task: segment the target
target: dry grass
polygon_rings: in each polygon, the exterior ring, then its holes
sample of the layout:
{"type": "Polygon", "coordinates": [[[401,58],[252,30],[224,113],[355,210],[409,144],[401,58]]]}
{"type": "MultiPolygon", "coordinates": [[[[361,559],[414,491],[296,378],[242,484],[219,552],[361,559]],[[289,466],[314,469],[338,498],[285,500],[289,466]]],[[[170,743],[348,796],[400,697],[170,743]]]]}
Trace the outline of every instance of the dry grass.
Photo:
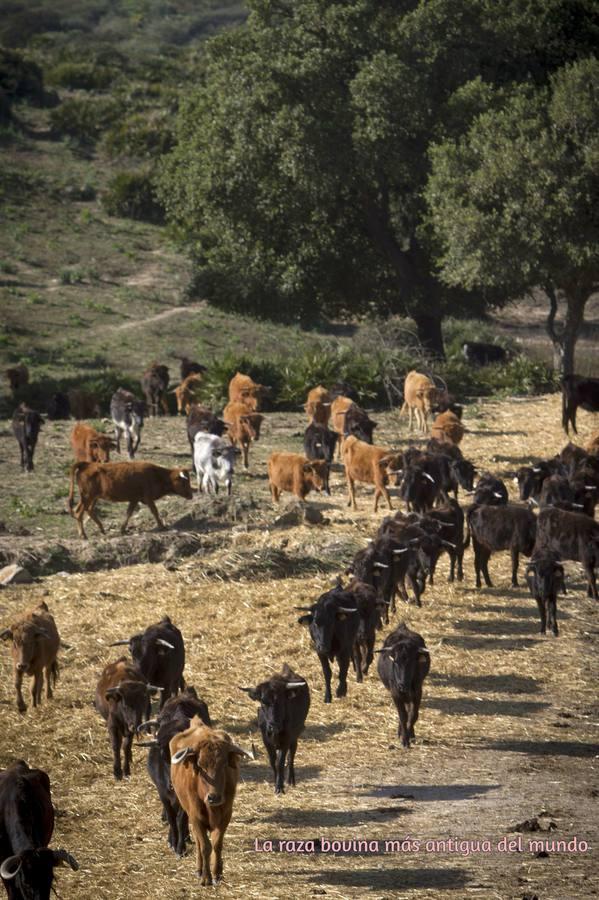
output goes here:
{"type": "MultiPolygon", "coordinates": [[[[599,886],[593,854],[557,854],[537,860],[531,852],[475,855],[418,852],[343,856],[254,852],[254,841],[315,838],[342,839],[501,839],[510,826],[548,809],[559,827],[550,838],[597,840],[596,706],[597,608],[586,596],[578,565],[567,564],[571,592],[559,604],[560,638],[539,638],[536,607],[523,589],[510,589],[507,554],[496,555],[490,568],[497,587],[479,592],[473,589],[471,553],[466,554],[464,584],[447,585],[445,562],[440,563],[437,584],[424,595],[422,609],[400,608],[398,615],[425,636],[433,659],[413,749],[402,752],[396,736],[397,718],[374,670],[360,686],[350,677],[348,698],[325,706],[319,664],[293,606],[309,603],[333,581],[328,562],[336,553],[339,572],[348,561],[348,547],[357,546],[375,529],[369,490],[358,494],[359,512],[349,515],[340,486],[321,506],[330,524],[274,531],[264,481],[241,477],[238,492],[255,500],[256,513],[247,530],[237,529],[227,546],[186,559],[172,572],[160,564],[146,564],[99,573],[49,577],[32,586],[7,589],[0,597],[2,624],[45,598],[70,649],[61,653],[62,672],[54,700],[20,717],[14,705],[8,648],[0,648],[1,766],[18,756],[49,771],[58,815],[53,846],[64,846],[80,860],[80,872],[60,871],[57,890],[63,898],[191,898],[204,892],[194,879],[193,856],[178,861],[168,850],[157,796],[145,770],[145,751],[136,749],[130,782],[114,784],[105,727],[91,706],[96,678],[104,664],[117,656],[107,645],[168,613],[183,631],[187,649],[186,677],[207,701],[212,716],[242,744],[258,739],[254,705],[236,686],[261,681],[285,661],[310,681],[313,702],[297,758],[297,787],[276,798],[264,752],[255,763],[244,763],[234,814],[225,843],[225,883],[217,889],[222,898],[374,897],[519,897],[536,894],[544,900],[594,896],[599,886]],[[327,559],[322,572],[285,578],[285,558],[327,559]],[[243,568],[243,560],[256,560],[254,574],[243,568]]],[[[480,465],[505,475],[532,455],[550,455],[564,443],[558,427],[556,397],[521,403],[486,403],[470,416],[462,450],[480,465]]],[[[298,444],[299,418],[285,428],[285,417],[277,416],[253,457],[252,472],[259,475],[270,448],[298,444]]],[[[383,417],[384,438],[390,442],[398,427],[391,417],[383,417]]],[[[164,435],[172,422],[152,425],[164,435]]]]}

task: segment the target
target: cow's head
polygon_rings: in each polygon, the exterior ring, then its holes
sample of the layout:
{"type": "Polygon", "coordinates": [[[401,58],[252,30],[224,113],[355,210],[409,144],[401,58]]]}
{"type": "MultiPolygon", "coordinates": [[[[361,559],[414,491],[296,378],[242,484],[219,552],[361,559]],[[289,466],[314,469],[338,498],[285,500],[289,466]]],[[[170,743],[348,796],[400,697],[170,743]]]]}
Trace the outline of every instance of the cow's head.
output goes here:
{"type": "Polygon", "coordinates": [[[43,645],[51,635],[42,626],[30,620],[26,620],[17,623],[0,633],[0,638],[13,641],[12,652],[15,669],[25,674],[33,674],[32,667],[36,659],[40,658],[43,645]]]}
{"type": "Polygon", "coordinates": [[[393,681],[398,691],[407,692],[411,691],[414,678],[419,659],[428,659],[428,650],[418,647],[414,641],[400,639],[379,651],[390,659],[393,669],[393,681]]]}
{"type": "Polygon", "coordinates": [[[140,681],[127,680],[120,682],[117,686],[107,689],[105,698],[109,708],[109,714],[120,716],[123,721],[128,732],[134,735],[143,720],[148,718],[150,710],[150,696],[156,689],[152,686],[140,681]]]}
{"type": "Polygon", "coordinates": [[[351,617],[358,616],[358,610],[355,603],[344,605],[345,600],[335,595],[336,589],[326,594],[322,595],[318,602],[311,607],[308,614],[299,618],[298,623],[308,625],[312,640],[319,655],[331,655],[333,647],[333,640],[336,629],[351,617]]]}
{"type": "Polygon", "coordinates": [[[402,453],[398,452],[389,454],[379,460],[379,466],[386,480],[391,476],[395,476],[397,485],[399,477],[403,474],[404,458],[402,453]]]}
{"type": "Polygon", "coordinates": [[[329,464],[324,460],[311,460],[303,464],[303,472],[304,480],[315,490],[319,492],[324,491],[328,494],[330,494],[328,479],[329,464]]]}
{"type": "Polygon", "coordinates": [[[258,441],[260,436],[260,430],[264,417],[258,413],[249,413],[239,417],[239,421],[242,425],[251,441],[258,441]]]}
{"type": "Polygon", "coordinates": [[[226,793],[229,769],[238,770],[240,756],[252,756],[233,743],[224,732],[216,731],[206,726],[198,716],[194,716],[188,730],[176,736],[170,741],[172,770],[180,766],[190,766],[198,780],[198,794],[209,807],[221,806],[228,798],[226,793]]]}
{"type": "Polygon", "coordinates": [[[253,700],[261,703],[261,720],[267,735],[273,739],[283,733],[288,723],[288,701],[295,698],[299,690],[307,690],[307,685],[304,680],[288,681],[280,677],[274,677],[268,681],[262,683],[253,688],[241,688],[253,700]]]}
{"type": "Polygon", "coordinates": [[[62,865],[69,865],[71,869],[76,871],[79,867],[76,859],[64,850],[52,850],[47,848],[25,850],[18,854],[7,857],[0,867],[0,876],[3,880],[10,900],[22,900],[27,897],[33,900],[49,900],[52,887],[55,867],[62,865]]]}
{"type": "Polygon", "coordinates": [[[476,472],[474,465],[468,460],[462,458],[460,459],[452,459],[450,466],[452,472],[459,485],[466,491],[472,491],[476,472]]]}
{"type": "Polygon", "coordinates": [[[170,477],[172,489],[172,493],[187,499],[193,499],[193,493],[190,476],[190,471],[187,469],[177,469],[170,469],[170,477]]]}
{"type": "Polygon", "coordinates": [[[545,597],[554,596],[559,592],[566,593],[564,568],[554,555],[546,554],[530,561],[526,568],[526,578],[529,589],[533,596],[545,597]]]}

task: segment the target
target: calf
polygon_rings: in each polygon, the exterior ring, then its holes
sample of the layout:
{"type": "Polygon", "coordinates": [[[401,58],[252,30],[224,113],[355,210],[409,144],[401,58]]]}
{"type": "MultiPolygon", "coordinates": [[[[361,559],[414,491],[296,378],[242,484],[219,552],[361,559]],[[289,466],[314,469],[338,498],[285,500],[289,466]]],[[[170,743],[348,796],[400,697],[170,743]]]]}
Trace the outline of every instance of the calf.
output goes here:
{"type": "Polygon", "coordinates": [[[378,672],[383,685],[389,690],[397,710],[399,720],[398,735],[404,748],[409,748],[410,744],[415,738],[414,727],[419,715],[423,684],[430,668],[430,654],[421,635],[412,631],[403,623],[387,636],[379,653],[378,672]]]}
{"type": "Polygon", "coordinates": [[[147,682],[161,689],[160,702],[161,707],[172,696],[185,687],[183,673],[185,662],[185,649],[181,632],[172,622],[168,616],[164,616],[159,622],[128,638],[113,642],[110,646],[127,645],[135,664],[147,682]]]}
{"type": "Polygon", "coordinates": [[[575,375],[567,375],[562,380],[562,425],[567,435],[571,424],[574,433],[577,434],[576,415],[579,407],[586,411],[593,412],[599,412],[599,379],[593,378],[585,378],[575,375]]]}
{"type": "Polygon", "coordinates": [[[188,439],[193,453],[193,447],[195,435],[199,432],[202,432],[222,437],[227,430],[228,427],[226,422],[219,418],[209,409],[198,404],[195,404],[190,407],[187,420],[187,429],[188,439]]]}
{"type": "Polygon", "coordinates": [[[99,418],[101,415],[101,410],[98,398],[96,394],[86,391],[78,389],[70,389],[67,394],[70,410],[75,419],[79,420],[93,418],[99,418]]]}
{"type": "Polygon", "coordinates": [[[263,396],[270,391],[270,387],[258,384],[250,377],[237,372],[230,382],[228,390],[230,404],[234,404],[239,403],[244,404],[249,412],[257,412],[260,408],[263,396]]]}
{"type": "Polygon", "coordinates": [[[428,416],[447,393],[438,388],[428,376],[413,370],[407,374],[404,384],[404,402],[400,411],[400,417],[407,411],[409,415],[409,430],[412,431],[413,425],[413,417],[415,417],[417,429],[422,432],[426,432],[428,425],[428,416]]]}
{"type": "Polygon", "coordinates": [[[582,563],[588,579],[587,595],[599,601],[595,571],[599,564],[599,525],[585,514],[548,507],[539,511],[535,551],[545,551],[556,554],[561,560],[573,560],[582,563]]]}
{"type": "Polygon", "coordinates": [[[18,392],[29,383],[29,370],[22,362],[17,365],[6,369],[4,373],[6,380],[7,380],[10,391],[14,398],[18,392]]]}
{"type": "Polygon", "coordinates": [[[541,623],[540,633],[544,635],[548,625],[555,637],[559,636],[556,615],[557,594],[561,591],[566,594],[564,569],[555,553],[547,551],[535,551],[526,569],[526,580],[531,594],[537,602],[541,623]]]}
{"type": "Polygon", "coordinates": [[[169,371],[167,367],[154,362],[144,373],[141,380],[142,390],[146,399],[146,403],[151,416],[158,416],[160,409],[167,416],[169,412],[167,398],[167,393],[169,382],[169,371]]]}
{"type": "Polygon", "coordinates": [[[309,626],[309,632],[322,667],[325,683],[324,703],[331,703],[331,670],[330,661],[337,659],[339,670],[339,681],[335,696],[341,698],[347,695],[347,673],[360,623],[360,614],[354,598],[346,592],[335,589],[322,595],[315,604],[307,608],[309,612],[299,618],[298,623],[309,626]]]}
{"type": "Polygon", "coordinates": [[[431,434],[434,439],[457,446],[461,441],[465,433],[465,429],[457,415],[448,409],[436,416],[431,428],[431,434]]]}
{"type": "Polygon", "coordinates": [[[207,706],[198,696],[194,688],[189,685],[183,693],[169,699],[162,708],[156,720],[142,723],[139,730],[157,727],[155,738],[145,745],[149,747],[147,763],[148,773],[157,790],[163,806],[163,816],[169,827],[168,844],[178,857],[186,854],[186,842],[189,836],[188,817],[179,802],[172,785],[170,775],[170,741],[176,734],[189,728],[191,719],[196,715],[208,726],[212,725],[207,706]]]}
{"type": "Polygon", "coordinates": [[[159,515],[154,501],[168,495],[175,495],[192,500],[192,490],[188,470],[178,468],[168,469],[148,462],[127,462],[123,463],[77,463],[72,467],[71,472],[68,506],[71,515],[76,519],[80,537],[87,539],[83,524],[83,518],[86,513],[96,523],[102,534],[106,533],[95,509],[98,500],[106,500],[112,502],[128,502],[127,516],[120,530],[123,535],[126,531],[128,522],[140,503],[147,505],[152,513],[159,528],[164,529],[165,525],[159,515]],[[80,500],[73,510],[75,480],[79,491],[80,500]]]}
{"type": "Polygon", "coordinates": [[[110,406],[111,417],[115,426],[115,436],[117,452],[121,452],[120,444],[122,435],[126,435],[127,452],[130,460],[132,460],[139,446],[144,420],[144,403],[140,401],[129,391],[120,388],[112,395],[110,406]]]}
{"type": "Polygon", "coordinates": [[[89,426],[78,422],[73,428],[71,433],[70,440],[75,460],[86,462],[109,462],[110,458],[110,450],[116,448],[116,444],[114,440],[107,435],[99,432],[89,426]]]}
{"type": "Polygon", "coordinates": [[[225,485],[229,497],[232,492],[232,483],[234,471],[235,457],[241,452],[217,436],[203,432],[197,432],[194,438],[193,457],[197,480],[198,491],[203,491],[207,493],[218,493],[219,483],[225,485]]]}
{"type": "Polygon", "coordinates": [[[223,411],[223,418],[227,425],[229,437],[234,446],[240,446],[242,454],[244,469],[249,469],[249,449],[252,442],[259,440],[261,427],[264,418],[261,414],[254,412],[242,402],[230,402],[223,411]]]}
{"type": "Polygon", "coordinates": [[[188,729],[175,735],[170,741],[171,763],[171,780],[180,804],[188,816],[191,830],[196,844],[197,860],[197,873],[203,886],[221,881],[223,872],[222,851],[224,836],[232,815],[233,804],[239,773],[239,757],[251,755],[232,742],[230,736],[224,732],[208,727],[198,716],[194,716],[188,729]]]}
{"type": "Polygon", "coordinates": [[[46,691],[48,700],[52,697],[59,670],[56,658],[60,643],[60,639],[53,616],[49,613],[47,605],[43,600],[37,607],[0,633],[0,639],[12,641],[13,664],[18,712],[25,712],[27,708],[22,695],[22,683],[24,674],[34,678],[31,690],[33,706],[38,706],[41,702],[44,670],[46,677],[46,691]]]}
{"type": "Polygon", "coordinates": [[[331,404],[332,398],[326,388],[319,384],[317,387],[310,390],[304,408],[311,424],[327,426],[331,415],[331,404]]]}
{"type": "Polygon", "coordinates": [[[310,693],[308,685],[304,678],[294,672],[288,665],[284,663],[281,674],[277,674],[253,688],[245,687],[240,689],[248,693],[251,699],[260,703],[258,714],[258,722],[274,776],[275,794],[284,793],[285,767],[288,761],[287,785],[295,786],[295,776],[294,761],[299,737],[304,728],[310,705],[310,693]]]}
{"type": "Polygon", "coordinates": [[[191,373],[171,392],[175,394],[178,414],[189,414],[191,408],[197,399],[197,393],[202,380],[202,375],[191,373]]]}
{"type": "Polygon", "coordinates": [[[275,452],[270,455],[268,462],[268,472],[269,484],[273,501],[279,502],[281,492],[286,491],[290,492],[303,501],[311,490],[328,492],[328,464],[322,460],[309,460],[300,454],[275,452]]]}
{"type": "Polygon", "coordinates": [[[70,403],[67,394],[61,392],[57,392],[52,395],[46,406],[47,418],[50,420],[66,420],[70,418],[71,412],[70,403]]]}
{"type": "Polygon", "coordinates": [[[473,505],[503,506],[508,504],[508,491],[503,481],[489,473],[483,473],[478,480],[474,493],[473,500],[473,505]]]}
{"type": "Polygon", "coordinates": [[[338,396],[331,403],[331,422],[333,429],[339,436],[339,450],[340,454],[344,437],[353,436],[367,444],[372,444],[373,438],[373,431],[377,427],[377,423],[371,420],[366,412],[345,396],[338,396]]]}
{"type": "Polygon", "coordinates": [[[207,369],[207,367],[197,362],[191,361],[187,356],[182,356],[178,357],[174,357],[180,360],[180,369],[181,381],[183,381],[191,374],[198,374],[202,375],[207,369]]]}
{"type": "Polygon", "coordinates": [[[333,463],[336,445],[339,435],[323,425],[312,422],[306,429],[304,436],[304,452],[306,457],[310,460],[325,460],[329,467],[333,463]]]}
{"type": "Polygon", "coordinates": [[[378,510],[379,499],[383,497],[391,510],[391,501],[387,487],[389,476],[402,468],[403,458],[400,452],[370,445],[358,439],[353,434],[343,440],[342,453],[348,490],[348,505],[356,510],[355,489],[355,482],[373,484],[375,488],[374,497],[374,512],[378,510]]]}
{"type": "Polygon", "coordinates": [[[469,364],[473,366],[485,366],[498,363],[505,363],[507,360],[507,351],[502,347],[494,344],[481,342],[467,341],[462,346],[462,352],[464,357],[469,364]]]}
{"type": "Polygon", "coordinates": [[[30,768],[24,760],[17,760],[0,773],[0,875],[10,900],[50,900],[54,877],[54,869],[65,864],[75,871],[79,868],[76,859],[64,849],[51,850],[49,845],[54,829],[55,814],[52,802],[48,775],[43,770],[30,768]]]}
{"type": "Polygon", "coordinates": [[[43,424],[43,419],[40,413],[28,407],[25,403],[21,403],[14,412],[12,422],[12,429],[20,447],[20,462],[22,470],[34,471],[33,458],[40,430],[43,424]]]}
{"type": "Polygon", "coordinates": [[[472,506],[467,515],[468,534],[466,547],[471,535],[474,552],[474,561],[477,587],[481,588],[481,571],[488,587],[492,586],[488,570],[488,562],[493,552],[510,549],[512,564],[512,587],[518,587],[517,574],[519,555],[531,556],[535,542],[537,523],[535,516],[529,509],[512,505],[494,507],[496,506],[472,506]]]}
{"type": "Polygon", "coordinates": [[[105,667],[97,684],[95,698],[95,708],[106,722],[113,753],[113,771],[116,781],[130,776],[131,748],[133,738],[142,722],[149,719],[151,707],[150,696],[157,688],[148,684],[142,673],[123,656],[105,667]],[[121,765],[121,745],[123,749],[124,766],[121,765]]]}

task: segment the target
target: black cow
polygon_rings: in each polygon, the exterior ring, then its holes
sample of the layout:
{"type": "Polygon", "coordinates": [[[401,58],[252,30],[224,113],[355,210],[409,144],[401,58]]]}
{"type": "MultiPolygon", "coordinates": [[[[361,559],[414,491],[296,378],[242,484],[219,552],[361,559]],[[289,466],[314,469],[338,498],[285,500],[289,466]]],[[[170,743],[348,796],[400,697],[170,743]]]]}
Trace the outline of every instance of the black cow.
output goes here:
{"type": "Polygon", "coordinates": [[[306,429],[304,435],[304,454],[309,459],[321,459],[327,461],[330,465],[333,461],[336,444],[339,437],[338,433],[333,431],[325,426],[317,423],[311,423],[306,429]]]}
{"type": "Polygon", "coordinates": [[[419,513],[424,513],[433,508],[434,504],[442,496],[442,488],[440,472],[440,466],[437,460],[434,464],[431,460],[423,459],[419,462],[411,463],[404,467],[403,475],[400,486],[400,496],[406,504],[408,511],[412,509],[419,513]],[[429,470],[433,468],[433,473],[429,470]]]}
{"type": "Polygon", "coordinates": [[[556,638],[558,635],[558,628],[556,616],[557,606],[557,595],[560,591],[566,594],[564,570],[556,554],[549,551],[535,551],[526,569],[526,580],[531,594],[537,602],[541,623],[540,633],[544,635],[548,625],[556,638]]]}
{"type": "Polygon", "coordinates": [[[149,683],[161,689],[160,700],[161,707],[172,696],[185,687],[183,672],[185,664],[185,649],[181,632],[171,621],[168,616],[164,616],[161,621],[126,639],[113,642],[110,646],[128,645],[132,657],[141,673],[149,683]]]}
{"type": "Polygon", "coordinates": [[[133,459],[140,443],[141,433],[144,422],[144,403],[136,398],[132,393],[122,388],[118,388],[111,398],[110,408],[111,416],[115,426],[115,439],[117,446],[117,452],[121,453],[121,436],[125,434],[129,459],[133,459]]]}
{"type": "Polygon", "coordinates": [[[176,734],[187,729],[194,715],[199,716],[208,726],[212,725],[207,705],[200,699],[192,686],[187,686],[183,692],[167,701],[159,712],[157,719],[145,722],[139,726],[138,732],[156,727],[155,738],[148,743],[141,745],[149,747],[147,763],[148,773],[156,788],[163,806],[163,818],[169,826],[168,844],[179,857],[185,855],[187,839],[189,835],[188,818],[181,806],[171,783],[170,774],[171,757],[169,743],[176,734]]]}
{"type": "Polygon", "coordinates": [[[155,416],[159,415],[161,409],[164,414],[169,414],[168,405],[166,397],[169,383],[169,371],[166,366],[154,363],[143,374],[141,381],[142,390],[145,396],[148,409],[151,416],[155,416]]]}
{"type": "Polygon", "coordinates": [[[556,554],[561,560],[574,560],[582,563],[588,578],[587,595],[599,601],[597,589],[595,570],[599,565],[599,525],[583,513],[572,512],[550,507],[541,510],[538,517],[537,534],[535,553],[546,551],[556,554]]]}
{"type": "Polygon", "coordinates": [[[40,413],[28,407],[25,403],[21,403],[14,412],[12,422],[12,429],[20,447],[20,462],[22,470],[34,471],[33,458],[40,430],[43,424],[43,419],[40,413]]]}
{"type": "Polygon", "coordinates": [[[359,403],[359,398],[357,390],[351,385],[343,381],[338,381],[329,388],[329,393],[331,400],[338,396],[343,396],[349,398],[355,403],[359,403]]]}
{"type": "MultiPolygon", "coordinates": [[[[455,571],[457,562],[457,581],[463,581],[464,530],[464,512],[456,500],[450,499],[445,506],[436,508],[428,512],[426,518],[438,524],[438,535],[441,539],[443,548],[450,558],[450,568],[449,581],[453,582],[456,575],[455,571]]],[[[432,585],[435,568],[431,573],[431,583],[432,585]]],[[[425,527],[426,522],[421,522],[421,527],[425,527]]]]}
{"type": "Polygon", "coordinates": [[[0,876],[10,900],[49,900],[56,866],[66,864],[76,871],[79,867],[77,861],[65,849],[51,850],[48,846],[53,834],[55,815],[50,792],[50,782],[47,774],[43,770],[30,768],[24,760],[18,760],[0,773],[0,876]]]}
{"type": "Polygon", "coordinates": [[[508,491],[503,481],[489,473],[483,473],[478,480],[474,493],[473,500],[473,505],[500,506],[508,504],[508,491]]]}
{"type": "MultiPolygon", "coordinates": [[[[376,587],[355,578],[344,589],[353,596],[360,615],[360,621],[352,652],[352,663],[358,683],[362,683],[363,677],[367,674],[374,657],[374,647],[376,636],[376,630],[382,629],[382,616],[387,612],[387,607],[378,597],[376,587]]],[[[343,590],[341,579],[337,579],[339,588],[343,590]]]]}
{"type": "Polygon", "coordinates": [[[481,342],[467,341],[462,346],[462,352],[464,357],[469,364],[475,366],[486,366],[490,364],[501,363],[505,363],[507,359],[507,352],[503,347],[493,344],[481,342]]]}
{"type": "Polygon", "coordinates": [[[375,652],[380,653],[377,665],[379,676],[383,684],[390,692],[398,713],[399,721],[398,734],[404,747],[409,749],[410,741],[415,739],[414,726],[418,718],[424,680],[430,670],[430,654],[421,635],[411,630],[402,622],[385,640],[382,649],[375,652]]]}
{"type": "Polygon", "coordinates": [[[545,480],[555,475],[562,476],[567,476],[567,469],[558,456],[550,460],[542,460],[531,466],[523,466],[517,471],[515,480],[519,489],[519,496],[521,500],[534,500],[538,505],[545,480]]]}
{"type": "Polygon", "coordinates": [[[492,583],[488,571],[488,562],[493,552],[510,549],[512,564],[512,586],[518,586],[517,575],[518,563],[520,554],[528,556],[532,554],[535,542],[537,521],[535,516],[529,509],[513,505],[501,506],[482,506],[472,506],[467,513],[468,534],[466,542],[467,547],[471,535],[474,552],[474,561],[477,587],[481,588],[481,571],[487,586],[491,587],[492,583]]]}
{"type": "Polygon", "coordinates": [[[227,429],[228,425],[221,419],[216,416],[210,409],[194,404],[191,408],[187,418],[187,432],[193,458],[194,439],[197,432],[204,432],[221,437],[227,429]]]}
{"type": "Polygon", "coordinates": [[[64,393],[58,392],[53,394],[47,404],[46,409],[48,420],[66,420],[70,418],[71,411],[69,397],[64,393]]]}
{"type": "Polygon", "coordinates": [[[201,364],[190,360],[187,356],[175,357],[180,360],[180,365],[181,381],[183,381],[191,374],[201,374],[207,370],[207,367],[201,364]]]}
{"type": "Polygon", "coordinates": [[[277,674],[253,688],[242,687],[241,690],[247,692],[252,700],[259,702],[258,721],[264,743],[274,775],[275,793],[284,793],[285,764],[288,760],[287,785],[295,786],[295,777],[294,762],[299,737],[304,728],[310,705],[310,693],[308,685],[304,678],[293,671],[288,665],[284,663],[281,674],[277,674]]]}
{"type": "Polygon", "coordinates": [[[586,463],[590,455],[581,447],[569,442],[560,452],[556,458],[565,466],[566,472],[569,476],[573,476],[578,468],[586,463]]]}
{"type": "Polygon", "coordinates": [[[344,437],[352,435],[369,444],[373,444],[373,430],[378,427],[378,423],[370,419],[366,411],[359,407],[356,403],[352,402],[347,411],[344,420],[344,437]]]}
{"type": "Polygon", "coordinates": [[[337,659],[339,670],[339,681],[335,696],[341,698],[347,695],[347,673],[360,623],[359,610],[351,593],[336,588],[323,594],[314,605],[308,607],[309,613],[298,618],[298,623],[309,626],[309,631],[322,667],[325,683],[325,703],[331,703],[331,670],[330,661],[337,659]]]}
{"type": "Polygon", "coordinates": [[[599,412],[599,379],[593,378],[586,378],[575,375],[567,375],[562,380],[562,425],[567,435],[571,424],[574,434],[577,434],[576,419],[577,410],[580,407],[586,411],[593,412],[599,412]]]}

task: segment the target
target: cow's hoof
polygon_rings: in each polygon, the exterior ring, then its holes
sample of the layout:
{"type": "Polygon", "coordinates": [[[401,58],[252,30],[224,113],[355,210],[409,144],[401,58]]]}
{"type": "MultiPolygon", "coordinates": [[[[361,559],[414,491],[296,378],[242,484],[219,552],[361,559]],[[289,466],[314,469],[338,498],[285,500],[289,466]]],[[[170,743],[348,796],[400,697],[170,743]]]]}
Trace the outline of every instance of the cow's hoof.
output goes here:
{"type": "Polygon", "coordinates": [[[18,710],[20,713],[24,713],[27,711],[27,707],[24,703],[22,704],[18,704],[18,710]]]}
{"type": "Polygon", "coordinates": [[[276,786],[275,789],[275,794],[284,794],[285,792],[285,790],[283,786],[276,786]]]}
{"type": "Polygon", "coordinates": [[[120,781],[124,780],[123,779],[123,775],[122,772],[114,772],[114,776],[115,780],[120,781]]]}

